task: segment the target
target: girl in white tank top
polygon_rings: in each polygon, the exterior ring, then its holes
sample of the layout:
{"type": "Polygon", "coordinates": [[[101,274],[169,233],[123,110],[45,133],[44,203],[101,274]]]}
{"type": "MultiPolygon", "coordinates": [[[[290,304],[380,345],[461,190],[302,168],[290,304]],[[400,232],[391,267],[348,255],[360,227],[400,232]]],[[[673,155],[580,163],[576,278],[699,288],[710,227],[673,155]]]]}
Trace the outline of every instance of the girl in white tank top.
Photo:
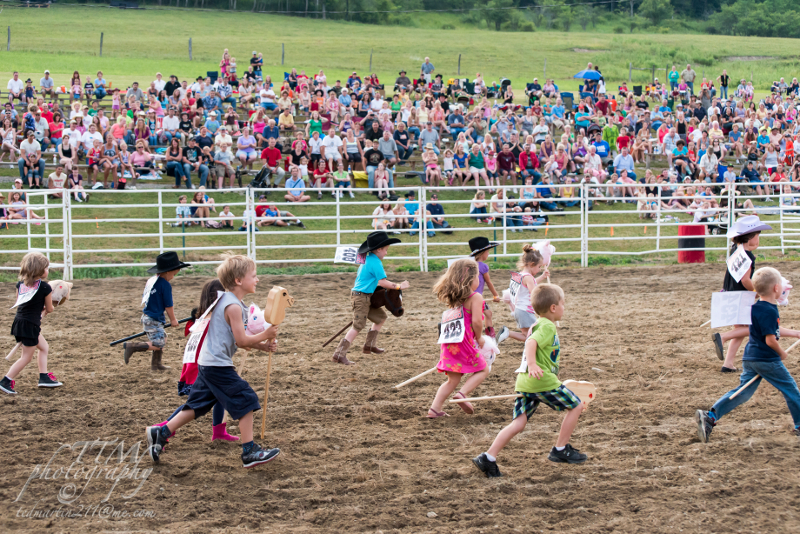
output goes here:
{"type": "Polygon", "coordinates": [[[531,301],[531,294],[534,288],[549,276],[549,272],[546,267],[539,277],[534,276],[541,271],[543,266],[543,259],[541,255],[532,245],[526,244],[523,248],[523,253],[517,265],[518,272],[513,272],[509,288],[511,299],[514,305],[514,316],[521,331],[511,331],[507,336],[525,343],[530,328],[538,319],[531,301]]]}

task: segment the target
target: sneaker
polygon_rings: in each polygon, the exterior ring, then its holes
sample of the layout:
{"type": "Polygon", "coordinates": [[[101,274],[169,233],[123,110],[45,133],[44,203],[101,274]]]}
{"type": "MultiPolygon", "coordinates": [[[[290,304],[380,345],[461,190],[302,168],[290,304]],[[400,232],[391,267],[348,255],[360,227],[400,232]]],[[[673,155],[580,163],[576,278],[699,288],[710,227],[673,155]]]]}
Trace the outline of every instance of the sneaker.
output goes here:
{"type": "Polygon", "coordinates": [[[301,221],[298,221],[297,224],[300,228],[305,229],[307,229],[306,225],[301,221]]]}
{"type": "MultiPolygon", "coordinates": [[[[159,458],[164,446],[166,445],[168,437],[162,430],[163,426],[151,426],[146,428],[146,435],[148,443],[148,451],[153,461],[157,463],[159,462],[159,458]]],[[[169,432],[167,429],[167,435],[169,432]]]]}
{"type": "Polygon", "coordinates": [[[503,476],[498,467],[496,461],[491,461],[487,458],[486,453],[482,453],[478,457],[471,459],[475,466],[489,478],[501,477],[503,476]]]}
{"type": "Polygon", "coordinates": [[[332,191],[331,194],[332,197],[336,198],[337,194],[337,192],[336,191],[332,191]]]}
{"type": "Polygon", "coordinates": [[[697,410],[695,418],[697,423],[698,438],[703,442],[707,444],[715,423],[709,415],[707,411],[697,410]]]}
{"type": "Polygon", "coordinates": [[[351,198],[355,198],[355,195],[351,192],[349,192],[350,199],[351,198]]]}
{"type": "Polygon", "coordinates": [[[322,198],[322,193],[320,193],[322,192],[318,193],[318,200],[321,200],[322,198]]]}
{"type": "Polygon", "coordinates": [[[254,444],[252,449],[248,454],[242,453],[241,456],[244,468],[251,468],[271,461],[277,457],[280,453],[279,448],[269,449],[262,449],[258,444],[254,444]]]}
{"type": "Polygon", "coordinates": [[[496,339],[497,339],[497,343],[498,345],[508,338],[510,335],[510,331],[508,327],[507,326],[503,326],[499,332],[496,339]]]}
{"type": "Polygon", "coordinates": [[[559,451],[554,447],[551,450],[548,456],[548,460],[558,463],[581,464],[585,462],[588,457],[584,454],[573,448],[571,445],[567,444],[563,450],[559,451]]]}
{"type": "Polygon", "coordinates": [[[11,380],[4,376],[0,382],[0,390],[8,394],[12,395],[16,395],[17,393],[14,388],[15,384],[15,380],[11,380]]]}
{"type": "Polygon", "coordinates": [[[712,336],[712,341],[713,341],[716,354],[719,360],[724,361],[724,352],[723,343],[721,339],[721,335],[718,333],[714,333],[712,336]]]}
{"type": "Polygon", "coordinates": [[[40,376],[38,383],[38,387],[52,388],[59,387],[63,385],[60,381],[57,380],[53,373],[48,373],[43,376],[40,376]]]}
{"type": "Polygon", "coordinates": [[[796,428],[793,430],[793,434],[798,437],[800,437],[800,428],[796,428]]]}

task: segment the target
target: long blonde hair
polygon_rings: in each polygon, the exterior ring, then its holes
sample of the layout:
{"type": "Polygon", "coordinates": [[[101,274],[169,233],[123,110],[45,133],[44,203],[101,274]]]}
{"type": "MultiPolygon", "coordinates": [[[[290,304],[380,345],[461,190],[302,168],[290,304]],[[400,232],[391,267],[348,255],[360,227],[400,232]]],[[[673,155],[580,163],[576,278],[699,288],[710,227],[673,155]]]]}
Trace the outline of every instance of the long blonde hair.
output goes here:
{"type": "Polygon", "coordinates": [[[462,258],[451,264],[446,273],[442,275],[433,287],[433,292],[441,302],[445,303],[451,308],[463,305],[473,292],[472,287],[472,282],[479,272],[477,262],[471,258],[462,258]]]}
{"type": "Polygon", "coordinates": [[[30,252],[23,257],[20,268],[20,272],[18,278],[27,286],[32,286],[35,281],[43,277],[45,272],[49,265],[49,260],[42,253],[36,252],[30,252]]]}

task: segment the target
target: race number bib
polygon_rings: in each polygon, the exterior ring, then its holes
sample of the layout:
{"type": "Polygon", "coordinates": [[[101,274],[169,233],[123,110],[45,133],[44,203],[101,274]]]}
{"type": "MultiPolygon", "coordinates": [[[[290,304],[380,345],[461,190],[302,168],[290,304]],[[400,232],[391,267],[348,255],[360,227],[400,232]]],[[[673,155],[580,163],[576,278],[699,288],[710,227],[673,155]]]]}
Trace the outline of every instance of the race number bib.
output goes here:
{"type": "Polygon", "coordinates": [[[17,307],[30,301],[34,296],[37,292],[42,282],[41,280],[37,280],[36,284],[33,286],[27,286],[24,284],[20,284],[18,291],[18,294],[16,302],[11,308],[12,309],[17,307]]]}
{"type": "Polygon", "coordinates": [[[450,309],[444,312],[442,316],[440,336],[438,342],[439,344],[460,343],[464,338],[466,327],[463,306],[455,309],[450,309]]]}
{"type": "Polygon", "coordinates": [[[144,307],[146,306],[148,302],[153,288],[158,278],[157,275],[150,278],[146,283],[146,285],[143,291],[141,306],[144,307]]]}
{"type": "Polygon", "coordinates": [[[711,328],[717,328],[732,325],[750,325],[752,321],[751,318],[751,309],[755,301],[756,293],[749,291],[725,291],[712,293],[711,312],[711,328]]]}
{"type": "Polygon", "coordinates": [[[744,248],[740,245],[734,253],[728,258],[727,262],[728,270],[737,283],[740,282],[744,275],[750,268],[752,262],[745,252],[744,248]]]}
{"type": "Polygon", "coordinates": [[[184,350],[183,363],[195,363],[203,337],[207,331],[210,321],[210,317],[208,315],[222,296],[219,296],[204,313],[201,317],[197,319],[190,329],[190,335],[184,350]]]}
{"type": "Polygon", "coordinates": [[[366,255],[362,254],[358,254],[357,248],[353,247],[337,247],[334,260],[334,263],[347,263],[359,265],[365,264],[366,260],[366,255]]]}
{"type": "Polygon", "coordinates": [[[512,300],[512,302],[516,302],[517,295],[519,291],[521,284],[522,276],[520,273],[512,272],[511,275],[511,279],[510,283],[509,290],[512,300]]]}

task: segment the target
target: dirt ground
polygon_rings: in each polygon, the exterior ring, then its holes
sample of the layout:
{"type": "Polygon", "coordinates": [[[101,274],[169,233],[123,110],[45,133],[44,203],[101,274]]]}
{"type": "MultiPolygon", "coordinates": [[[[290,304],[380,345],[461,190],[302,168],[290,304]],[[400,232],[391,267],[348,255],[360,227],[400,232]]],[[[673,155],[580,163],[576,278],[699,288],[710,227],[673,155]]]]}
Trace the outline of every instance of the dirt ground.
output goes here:
{"type": "MultiPolygon", "coordinates": [[[[390,319],[379,341],[388,353],[373,357],[350,351],[357,366],[345,367],[330,362],[333,345],[322,350],[321,343],[348,322],[348,293],[354,274],[262,278],[256,300],[261,306],[273,284],[285,286],[297,300],[280,331],[280,349],[273,359],[265,444],[282,448],[278,460],[251,470],[241,468],[239,444],[211,442],[211,415],[185,426],[172,440],[157,467],[145,455],[139,469],[154,468],[134,497],[124,498],[139,482],[122,480],[105,503],[111,480],[77,480],[74,492],[62,474],[51,481],[35,477],[17,500],[37,464],[47,464],[60,445],[95,439],[125,441],[125,449],[143,438],[145,426],[164,420],[181,402],[176,388],[184,342],[182,335],[170,334],[164,360],[173,368],[159,375],[150,371],[148,357],[138,353],[126,368],[120,348],[109,348],[109,341],[139,331],[139,302],[144,278],[76,281],[71,302],[45,319],[43,331],[51,346],[50,369],[66,386],[53,390],[37,389],[33,363],[17,380],[18,397],[2,396],[2,444],[6,457],[0,478],[2,530],[26,532],[370,532],[435,533],[466,532],[800,532],[800,441],[790,434],[791,420],[784,400],[771,386],[763,385],[751,401],[721,421],[708,444],[699,443],[692,415],[738,383],[738,375],[722,375],[706,328],[698,328],[709,316],[710,293],[722,285],[723,265],[555,270],[551,278],[567,291],[567,311],[560,330],[563,354],[560,378],[592,380],[599,388],[598,398],[582,417],[571,443],[590,457],[583,466],[567,466],[546,460],[561,421],[557,413],[543,407],[498,459],[504,478],[488,480],[470,462],[511,419],[512,400],[478,403],[472,417],[447,404],[450,417],[431,421],[423,417],[443,377],[433,374],[397,391],[392,386],[435,365],[438,357],[435,328],[443,308],[430,294],[437,273],[409,273],[411,289],[405,292],[406,316],[390,319]],[[88,486],[77,501],[60,505],[56,495],[69,496],[88,486]]],[[[509,339],[490,376],[472,396],[511,393],[523,345],[509,339]]],[[[174,281],[177,316],[187,317],[206,278],[181,277],[174,281]]],[[[244,374],[262,398],[268,356],[252,352],[244,374]]],[[[782,311],[783,325],[800,327],[799,294],[782,311]]],[[[53,470],[75,461],[79,453],[66,450],[51,462],[53,470]]],[[[787,278],[800,283],[799,263],[777,264],[787,278]]],[[[497,325],[514,324],[506,307],[493,303],[497,325]]],[[[88,468],[109,455],[109,449],[88,453],[81,459],[88,468]]],[[[0,306],[11,307],[12,284],[3,284],[0,306]]],[[[491,272],[498,290],[507,286],[508,271],[491,272]]],[[[798,377],[797,356],[792,354],[787,367],[798,377]]],[[[13,345],[11,337],[2,335],[4,352],[13,345]]],[[[13,312],[7,310],[4,331],[8,332],[13,312]]]]}

